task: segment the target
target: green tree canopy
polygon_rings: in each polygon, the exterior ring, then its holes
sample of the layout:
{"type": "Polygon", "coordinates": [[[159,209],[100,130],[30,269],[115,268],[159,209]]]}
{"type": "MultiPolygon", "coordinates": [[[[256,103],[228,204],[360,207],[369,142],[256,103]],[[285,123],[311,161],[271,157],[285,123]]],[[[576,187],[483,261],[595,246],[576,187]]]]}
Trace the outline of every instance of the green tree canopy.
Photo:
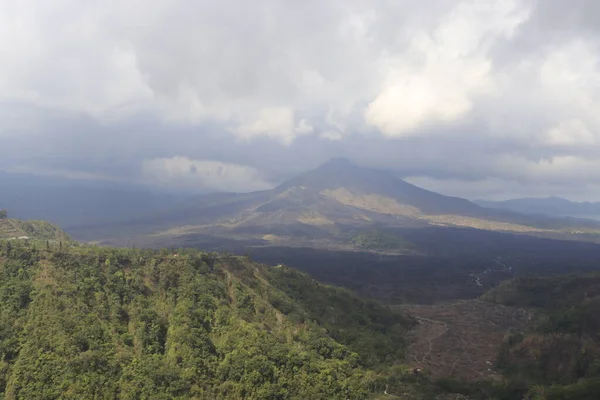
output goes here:
{"type": "Polygon", "coordinates": [[[387,383],[383,368],[402,356],[403,333],[413,322],[378,303],[360,298],[346,290],[317,283],[310,277],[283,266],[276,268],[253,263],[246,258],[186,249],[109,249],[59,241],[40,242],[0,240],[0,399],[70,399],[113,398],[127,399],[272,400],[294,399],[329,400],[366,400],[384,392],[387,383]]]}

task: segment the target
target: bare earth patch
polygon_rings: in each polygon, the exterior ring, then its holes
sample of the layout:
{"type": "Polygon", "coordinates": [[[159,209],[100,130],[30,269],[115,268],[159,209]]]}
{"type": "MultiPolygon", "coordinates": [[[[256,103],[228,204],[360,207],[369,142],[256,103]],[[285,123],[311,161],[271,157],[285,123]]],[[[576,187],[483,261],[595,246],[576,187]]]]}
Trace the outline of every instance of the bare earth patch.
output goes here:
{"type": "Polygon", "coordinates": [[[329,219],[318,213],[314,212],[307,212],[300,215],[297,219],[297,221],[305,224],[318,226],[327,225],[334,225],[335,223],[329,219]]]}
{"type": "Polygon", "coordinates": [[[455,215],[427,215],[420,218],[430,221],[432,224],[441,226],[450,225],[468,227],[479,229],[496,231],[519,232],[551,232],[554,230],[538,228],[522,225],[505,222],[455,215]]]}
{"type": "Polygon", "coordinates": [[[398,203],[395,199],[375,194],[362,194],[358,195],[350,192],[344,188],[340,188],[333,190],[325,190],[320,193],[326,196],[337,201],[342,204],[353,207],[378,213],[405,216],[416,216],[420,214],[419,209],[413,206],[398,203]]]}
{"type": "Polygon", "coordinates": [[[498,351],[505,335],[511,331],[521,331],[532,318],[532,311],[475,300],[462,300],[451,304],[421,305],[399,305],[393,307],[415,317],[420,322],[409,334],[410,345],[408,349],[407,361],[416,368],[421,368],[433,378],[450,377],[468,380],[497,379],[501,376],[493,368],[498,351]]]}

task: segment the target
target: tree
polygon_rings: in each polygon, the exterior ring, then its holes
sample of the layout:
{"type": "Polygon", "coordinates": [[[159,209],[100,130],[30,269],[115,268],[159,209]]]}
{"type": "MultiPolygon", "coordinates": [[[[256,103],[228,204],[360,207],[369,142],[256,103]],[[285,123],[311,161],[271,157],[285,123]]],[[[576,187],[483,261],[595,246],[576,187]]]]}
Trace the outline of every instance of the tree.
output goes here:
{"type": "Polygon", "coordinates": [[[8,214],[6,210],[2,209],[0,211],[0,219],[6,219],[8,218],[8,214]]]}

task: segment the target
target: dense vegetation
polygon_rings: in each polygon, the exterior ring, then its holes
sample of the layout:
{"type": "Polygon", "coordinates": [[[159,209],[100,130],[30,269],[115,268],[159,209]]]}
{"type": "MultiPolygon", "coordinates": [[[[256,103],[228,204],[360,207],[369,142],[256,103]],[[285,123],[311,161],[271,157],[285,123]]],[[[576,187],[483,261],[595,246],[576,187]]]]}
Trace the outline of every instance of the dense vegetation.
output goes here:
{"type": "Polygon", "coordinates": [[[191,250],[149,250],[101,248],[53,241],[0,241],[0,399],[80,399],[84,398],[157,399],[363,399],[383,393],[389,378],[382,366],[402,358],[402,334],[412,322],[372,301],[361,300],[348,291],[319,284],[308,276],[282,266],[269,267],[249,262],[246,258],[219,255],[191,250]]]}
{"type": "Polygon", "coordinates": [[[600,274],[546,277],[524,277],[507,282],[484,296],[485,300],[523,307],[534,307],[538,309],[538,316],[533,329],[529,332],[512,334],[508,336],[500,352],[497,365],[511,382],[522,382],[524,387],[534,387],[528,392],[531,399],[600,399],[600,274]]]}

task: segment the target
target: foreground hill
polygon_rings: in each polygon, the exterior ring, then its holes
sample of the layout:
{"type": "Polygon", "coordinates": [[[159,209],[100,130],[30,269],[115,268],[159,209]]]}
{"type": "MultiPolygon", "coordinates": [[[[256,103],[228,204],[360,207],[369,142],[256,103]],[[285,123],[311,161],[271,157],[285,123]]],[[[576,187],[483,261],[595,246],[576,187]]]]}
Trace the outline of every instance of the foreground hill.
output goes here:
{"type": "Polygon", "coordinates": [[[403,336],[412,321],[372,301],[362,300],[346,290],[322,285],[305,275],[282,266],[270,267],[252,263],[244,258],[216,255],[189,250],[184,252],[97,248],[88,246],[0,240],[0,397],[7,399],[106,398],[137,399],[365,399],[384,392],[388,379],[381,368],[402,359],[404,345],[403,336]]]}
{"type": "Polygon", "coordinates": [[[69,240],[68,235],[58,227],[46,221],[22,221],[17,219],[7,218],[0,218],[0,239],[37,239],[65,241],[69,240]]]}
{"type": "Polygon", "coordinates": [[[328,286],[283,265],[268,267],[240,257],[189,250],[148,250],[99,248],[71,242],[0,240],[0,399],[106,398],[139,399],[374,399],[393,398],[429,400],[454,398],[489,399],[598,399],[600,343],[597,333],[600,328],[600,275],[516,279],[503,284],[482,297],[486,302],[475,300],[425,306],[409,305],[398,307],[414,315],[419,323],[373,301],[362,299],[344,289],[328,286]]]}

